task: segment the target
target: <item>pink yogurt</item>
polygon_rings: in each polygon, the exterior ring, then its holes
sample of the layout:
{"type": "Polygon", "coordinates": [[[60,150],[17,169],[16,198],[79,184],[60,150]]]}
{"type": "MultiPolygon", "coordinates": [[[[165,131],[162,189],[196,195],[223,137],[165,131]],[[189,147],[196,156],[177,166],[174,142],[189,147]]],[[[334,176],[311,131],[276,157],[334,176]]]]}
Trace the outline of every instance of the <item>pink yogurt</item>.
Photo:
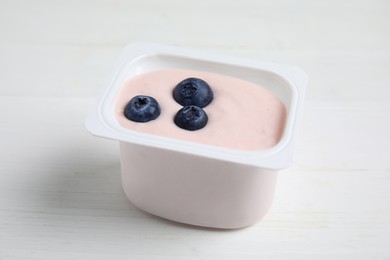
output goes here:
{"type": "Polygon", "coordinates": [[[121,126],[135,131],[199,143],[227,148],[243,150],[264,150],[276,146],[282,135],[286,118],[286,109],[283,103],[272,93],[268,90],[251,82],[229,76],[213,73],[200,71],[177,69],[160,69],[135,76],[125,82],[117,96],[116,103],[116,118],[121,126]],[[210,86],[214,93],[214,100],[204,108],[209,118],[208,124],[202,129],[195,131],[189,131],[177,127],[173,121],[175,114],[182,106],[173,99],[172,92],[177,83],[188,77],[195,77],[205,80],[210,86]],[[146,123],[139,123],[128,120],[123,114],[124,108],[130,99],[137,95],[148,95],[153,97],[160,103],[161,113],[157,119],[146,123]]]}

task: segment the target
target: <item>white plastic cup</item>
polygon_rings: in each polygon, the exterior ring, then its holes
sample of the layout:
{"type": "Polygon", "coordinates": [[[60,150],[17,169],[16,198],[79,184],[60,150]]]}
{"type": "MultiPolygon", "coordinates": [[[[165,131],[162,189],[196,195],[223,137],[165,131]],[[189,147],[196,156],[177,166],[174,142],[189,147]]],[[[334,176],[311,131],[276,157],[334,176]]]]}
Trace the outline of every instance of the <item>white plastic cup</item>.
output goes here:
{"type": "Polygon", "coordinates": [[[277,178],[278,170],[288,167],[292,162],[294,139],[302,110],[307,81],[307,76],[303,71],[296,67],[235,58],[223,55],[149,43],[134,43],[125,48],[115,68],[105,91],[94,109],[87,118],[86,127],[92,134],[120,141],[122,182],[125,194],[134,205],[149,213],[178,222],[205,227],[233,229],[251,225],[259,221],[269,210],[272,204],[277,178]],[[206,71],[240,78],[260,85],[268,89],[286,105],[287,115],[285,127],[281,138],[277,145],[264,151],[245,151],[228,149],[142,133],[123,128],[115,119],[115,97],[121,87],[126,80],[139,74],[154,70],[167,68],[177,68],[206,71]]]}

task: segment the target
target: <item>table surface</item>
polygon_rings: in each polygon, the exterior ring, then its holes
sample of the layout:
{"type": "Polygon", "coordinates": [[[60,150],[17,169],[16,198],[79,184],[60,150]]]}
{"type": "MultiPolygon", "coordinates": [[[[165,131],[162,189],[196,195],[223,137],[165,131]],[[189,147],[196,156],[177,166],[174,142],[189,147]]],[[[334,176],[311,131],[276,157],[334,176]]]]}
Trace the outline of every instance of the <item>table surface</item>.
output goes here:
{"type": "Polygon", "coordinates": [[[268,1],[246,0],[230,3],[221,0],[199,1],[120,1],[69,0],[65,1],[17,1],[5,0],[0,3],[0,259],[245,259],[390,259],[390,28],[390,2],[377,0],[315,1],[268,1]],[[86,114],[102,91],[121,49],[127,44],[136,41],[147,41],[216,52],[267,61],[297,65],[305,70],[310,78],[302,122],[295,149],[294,165],[280,173],[273,207],[263,220],[248,228],[227,231],[198,228],[167,221],[140,211],[128,202],[121,189],[118,144],[114,141],[93,137],[83,128],[86,114]]]}

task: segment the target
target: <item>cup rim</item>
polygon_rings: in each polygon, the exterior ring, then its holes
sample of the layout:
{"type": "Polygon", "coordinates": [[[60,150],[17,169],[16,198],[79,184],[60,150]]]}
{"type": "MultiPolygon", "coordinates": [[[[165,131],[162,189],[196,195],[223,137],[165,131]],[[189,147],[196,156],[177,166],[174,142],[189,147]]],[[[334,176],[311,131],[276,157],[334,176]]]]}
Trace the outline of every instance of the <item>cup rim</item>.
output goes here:
{"type": "Polygon", "coordinates": [[[293,148],[296,131],[302,111],[304,96],[308,79],[306,74],[300,69],[294,66],[285,65],[240,58],[211,52],[187,49],[179,47],[149,43],[138,42],[126,46],[122,52],[106,85],[106,88],[99,100],[88,116],[85,123],[87,129],[94,135],[125,142],[149,146],[166,150],[190,154],[230,162],[274,170],[286,168],[292,163],[293,148]],[[283,135],[277,144],[269,149],[258,151],[235,150],[230,148],[219,147],[144,133],[129,130],[122,127],[117,123],[111,110],[115,97],[118,86],[115,82],[126,67],[130,64],[143,57],[153,55],[167,55],[186,58],[204,62],[217,62],[223,64],[237,66],[244,68],[261,70],[274,75],[284,81],[291,91],[291,101],[283,135]]]}

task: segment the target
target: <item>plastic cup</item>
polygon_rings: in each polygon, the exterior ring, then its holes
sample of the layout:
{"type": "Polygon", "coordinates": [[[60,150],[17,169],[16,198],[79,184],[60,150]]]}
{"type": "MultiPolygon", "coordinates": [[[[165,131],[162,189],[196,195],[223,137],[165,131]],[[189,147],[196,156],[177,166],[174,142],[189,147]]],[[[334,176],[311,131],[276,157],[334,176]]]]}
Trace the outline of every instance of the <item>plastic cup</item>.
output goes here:
{"type": "Polygon", "coordinates": [[[130,201],[138,208],[155,215],[178,222],[199,226],[230,229],[248,226],[258,222],[269,210],[272,204],[277,180],[278,170],[286,168],[292,163],[294,141],[299,123],[307,81],[307,76],[302,70],[296,67],[237,58],[219,54],[148,43],[135,43],[127,46],[120,57],[107,84],[107,88],[86,120],[86,127],[92,134],[119,141],[120,145],[121,177],[124,191],[130,201]],[[281,139],[274,147],[261,151],[245,151],[228,149],[137,132],[122,127],[117,121],[115,115],[115,98],[123,83],[128,79],[142,73],[165,68],[177,68],[206,71],[240,78],[258,84],[274,93],[285,105],[287,112],[286,122],[281,139]]]}

